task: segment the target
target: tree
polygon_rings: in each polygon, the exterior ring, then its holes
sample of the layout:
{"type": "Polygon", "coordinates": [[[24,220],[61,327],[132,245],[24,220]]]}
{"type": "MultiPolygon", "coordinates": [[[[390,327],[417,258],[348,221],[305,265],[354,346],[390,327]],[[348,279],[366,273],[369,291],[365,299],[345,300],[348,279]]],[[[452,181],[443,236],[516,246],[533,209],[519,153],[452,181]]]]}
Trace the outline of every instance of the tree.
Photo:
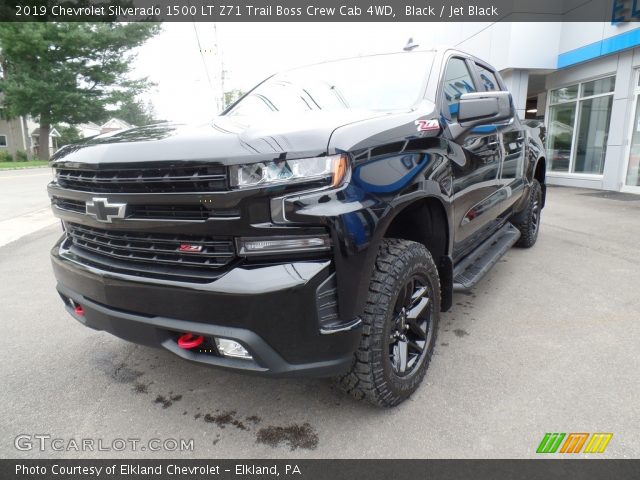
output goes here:
{"type": "Polygon", "coordinates": [[[243,96],[245,92],[242,91],[237,89],[235,89],[228,91],[224,92],[224,106],[222,107],[226,108],[243,96]]]}
{"type": "Polygon", "coordinates": [[[79,142],[82,138],[81,132],[74,126],[55,126],[56,129],[60,135],[57,142],[59,147],[61,147],[65,145],[79,142]]]}
{"type": "Polygon", "coordinates": [[[83,123],[104,116],[107,106],[113,106],[143,91],[150,85],[147,79],[132,80],[128,78],[132,57],[131,50],[141,45],[160,30],[157,23],[21,23],[0,23],[0,44],[3,77],[0,81],[0,91],[3,95],[3,105],[9,116],[30,115],[38,119],[40,144],[39,157],[43,160],[49,159],[49,136],[51,125],[61,122],[71,124],[83,123]]]}
{"type": "Polygon", "coordinates": [[[148,125],[160,121],[155,118],[155,113],[153,106],[150,102],[146,103],[132,96],[122,101],[116,109],[107,112],[109,118],[115,117],[125,121],[133,125],[140,126],[148,125]]]}

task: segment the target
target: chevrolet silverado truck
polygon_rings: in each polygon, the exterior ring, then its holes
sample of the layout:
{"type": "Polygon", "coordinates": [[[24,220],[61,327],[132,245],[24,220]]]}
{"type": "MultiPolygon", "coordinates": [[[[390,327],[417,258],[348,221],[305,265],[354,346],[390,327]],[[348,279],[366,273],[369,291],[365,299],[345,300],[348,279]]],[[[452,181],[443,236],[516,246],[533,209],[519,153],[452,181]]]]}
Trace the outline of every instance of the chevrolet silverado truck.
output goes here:
{"type": "Polygon", "coordinates": [[[511,246],[529,248],[536,242],[545,195],[545,151],[538,135],[517,117],[511,96],[498,72],[484,61],[457,50],[439,49],[358,57],[298,68],[269,77],[207,124],[193,127],[165,123],[97,136],[60,149],[50,161],[56,176],[47,188],[54,214],[62,220],[64,233],[51,251],[58,292],[71,316],[85,325],[142,345],[161,347],[191,362],[246,372],[277,376],[334,376],[346,392],[380,406],[395,406],[410,396],[421,384],[433,353],[440,313],[451,308],[453,292],[471,289],[511,246]]]}

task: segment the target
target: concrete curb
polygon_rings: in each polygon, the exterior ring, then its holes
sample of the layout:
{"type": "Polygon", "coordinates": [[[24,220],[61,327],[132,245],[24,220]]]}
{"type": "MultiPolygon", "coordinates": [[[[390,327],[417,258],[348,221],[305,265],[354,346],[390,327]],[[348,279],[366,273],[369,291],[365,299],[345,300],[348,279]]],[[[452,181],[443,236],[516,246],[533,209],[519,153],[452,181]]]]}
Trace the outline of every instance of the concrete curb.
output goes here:
{"type": "Polygon", "coordinates": [[[41,165],[37,166],[24,166],[8,167],[6,168],[0,167],[0,173],[1,171],[20,170],[32,169],[45,168],[52,168],[48,166],[50,165],[41,165]]]}

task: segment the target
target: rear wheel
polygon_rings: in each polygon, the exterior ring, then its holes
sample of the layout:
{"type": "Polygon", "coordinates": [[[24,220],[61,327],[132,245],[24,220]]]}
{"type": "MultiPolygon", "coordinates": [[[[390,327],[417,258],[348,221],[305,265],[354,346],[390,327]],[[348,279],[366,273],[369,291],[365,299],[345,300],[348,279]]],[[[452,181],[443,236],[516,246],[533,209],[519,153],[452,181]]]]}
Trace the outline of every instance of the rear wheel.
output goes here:
{"type": "Polygon", "coordinates": [[[388,239],[383,242],[370,283],[368,296],[363,317],[364,326],[360,344],[355,354],[352,369],[338,380],[342,389],[356,398],[365,399],[376,405],[388,407],[397,405],[406,399],[418,388],[424,377],[434,348],[440,310],[440,289],[437,268],[428,250],[419,243],[403,240],[388,239]]]}
{"type": "Polygon", "coordinates": [[[521,233],[520,239],[516,242],[515,246],[523,248],[531,248],[536,242],[539,230],[542,206],[542,190],[539,182],[534,179],[531,186],[527,205],[523,211],[514,216],[511,222],[521,233]]]}

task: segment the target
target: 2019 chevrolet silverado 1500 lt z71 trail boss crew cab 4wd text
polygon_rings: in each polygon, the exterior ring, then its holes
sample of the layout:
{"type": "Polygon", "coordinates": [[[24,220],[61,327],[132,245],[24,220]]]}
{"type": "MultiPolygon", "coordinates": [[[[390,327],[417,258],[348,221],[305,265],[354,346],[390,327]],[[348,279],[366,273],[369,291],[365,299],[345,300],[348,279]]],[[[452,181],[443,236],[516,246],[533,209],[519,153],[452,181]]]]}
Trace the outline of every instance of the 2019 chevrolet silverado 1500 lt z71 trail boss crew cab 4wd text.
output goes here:
{"type": "Polygon", "coordinates": [[[266,79],[209,124],[197,128],[160,124],[92,138],[60,150],[51,161],[56,175],[48,189],[54,213],[63,220],[64,234],[51,252],[58,290],[69,312],[83,324],[140,344],[160,346],[192,362],[270,375],[337,376],[344,390],[381,406],[397,405],[415,391],[425,375],[434,347],[440,313],[451,307],[453,291],[471,288],[511,245],[530,247],[536,242],[545,195],[545,158],[541,139],[520,121],[500,75],[488,64],[462,52],[445,49],[366,56],[299,68],[266,79]]]}

